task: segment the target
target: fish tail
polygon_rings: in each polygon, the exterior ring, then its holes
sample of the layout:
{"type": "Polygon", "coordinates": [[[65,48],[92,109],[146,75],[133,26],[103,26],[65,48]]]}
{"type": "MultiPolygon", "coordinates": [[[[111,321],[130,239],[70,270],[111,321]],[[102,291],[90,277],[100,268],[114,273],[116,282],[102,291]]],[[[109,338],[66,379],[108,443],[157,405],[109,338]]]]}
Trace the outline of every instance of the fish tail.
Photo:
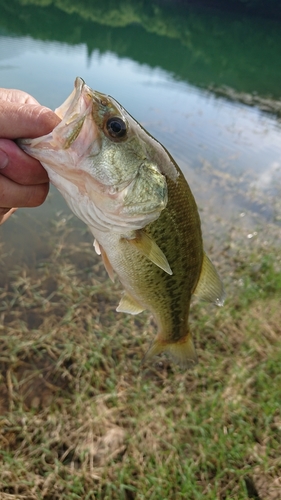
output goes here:
{"type": "Polygon", "coordinates": [[[189,368],[193,366],[197,363],[197,356],[192,337],[191,333],[188,331],[186,335],[179,340],[175,342],[170,342],[164,339],[158,334],[155,340],[152,344],[145,356],[144,361],[154,356],[166,351],[170,354],[174,361],[184,368],[189,368]]]}

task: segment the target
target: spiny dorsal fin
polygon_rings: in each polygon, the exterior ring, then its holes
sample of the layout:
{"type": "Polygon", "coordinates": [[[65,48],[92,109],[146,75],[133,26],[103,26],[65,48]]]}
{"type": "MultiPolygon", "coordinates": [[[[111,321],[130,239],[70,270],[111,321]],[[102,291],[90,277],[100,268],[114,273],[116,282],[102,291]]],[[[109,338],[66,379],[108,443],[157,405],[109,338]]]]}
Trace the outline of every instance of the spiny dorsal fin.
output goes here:
{"type": "Polygon", "coordinates": [[[167,350],[174,361],[184,368],[189,368],[194,366],[197,362],[197,356],[194,345],[191,333],[189,332],[182,338],[176,342],[169,342],[163,339],[158,334],[145,356],[143,362],[155,355],[157,355],[167,350]]]}
{"type": "Polygon", "coordinates": [[[223,285],[214,266],[210,260],[205,253],[204,254],[201,272],[198,282],[193,294],[206,301],[213,302],[219,306],[223,306],[225,298],[225,294],[224,290],[223,285]]]}
{"type": "Polygon", "coordinates": [[[134,315],[141,313],[144,309],[137,301],[125,292],[124,293],[116,310],[117,312],[121,312],[128,313],[134,315]]]}
{"type": "Polygon", "coordinates": [[[171,275],[173,274],[168,262],[164,254],[155,241],[144,231],[141,230],[136,232],[136,238],[132,239],[127,239],[128,243],[132,245],[141,253],[145,256],[157,266],[163,270],[167,273],[171,275]]]}

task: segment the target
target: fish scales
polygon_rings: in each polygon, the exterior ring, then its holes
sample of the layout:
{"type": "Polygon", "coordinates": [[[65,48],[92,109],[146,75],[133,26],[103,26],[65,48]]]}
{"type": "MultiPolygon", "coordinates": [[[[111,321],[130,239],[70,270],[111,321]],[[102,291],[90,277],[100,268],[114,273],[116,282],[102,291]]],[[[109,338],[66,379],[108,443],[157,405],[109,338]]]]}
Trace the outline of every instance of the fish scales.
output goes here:
{"type": "Polygon", "coordinates": [[[114,267],[118,269],[118,275],[125,288],[147,309],[153,310],[162,333],[166,338],[177,340],[183,335],[183,329],[187,329],[188,308],[192,293],[199,278],[203,257],[201,232],[198,212],[190,209],[195,207],[195,202],[182,174],[175,183],[167,179],[168,189],[168,202],[166,209],[162,211],[158,220],[149,224],[144,231],[155,241],[166,257],[174,274],[169,275],[145,257],[140,255],[125,239],[120,242],[123,251],[117,252],[108,252],[108,256],[114,267]],[[128,266],[129,259],[133,265],[128,266]],[[189,197],[185,196],[188,189],[189,197]]]}
{"type": "Polygon", "coordinates": [[[147,357],[166,348],[171,344],[178,343],[181,350],[184,339],[188,352],[184,359],[179,360],[177,355],[173,355],[180,364],[186,366],[196,361],[196,356],[188,326],[189,307],[192,294],[199,279],[203,258],[203,251],[201,229],[199,216],[194,198],[184,177],[180,171],[176,183],[167,177],[168,193],[168,202],[166,208],[161,213],[157,221],[151,223],[143,229],[158,245],[168,260],[173,274],[168,274],[142,255],[125,239],[118,239],[115,235],[111,235],[111,244],[107,246],[107,255],[114,269],[118,269],[118,276],[128,294],[136,300],[143,308],[153,312],[158,328],[158,335],[151,352],[147,357]],[[115,251],[119,245],[120,251],[115,251]]]}

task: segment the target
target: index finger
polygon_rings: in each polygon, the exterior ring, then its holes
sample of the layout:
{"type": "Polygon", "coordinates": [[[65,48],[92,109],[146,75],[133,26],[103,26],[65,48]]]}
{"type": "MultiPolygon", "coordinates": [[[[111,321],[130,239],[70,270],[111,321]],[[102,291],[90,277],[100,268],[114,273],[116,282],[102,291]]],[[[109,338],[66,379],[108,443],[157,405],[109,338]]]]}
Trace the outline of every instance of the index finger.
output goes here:
{"type": "Polygon", "coordinates": [[[10,179],[19,184],[26,185],[31,185],[47,183],[49,181],[47,173],[39,161],[29,155],[19,148],[14,141],[5,139],[0,139],[0,150],[5,152],[9,159],[7,166],[4,168],[0,169],[0,174],[10,179]]]}

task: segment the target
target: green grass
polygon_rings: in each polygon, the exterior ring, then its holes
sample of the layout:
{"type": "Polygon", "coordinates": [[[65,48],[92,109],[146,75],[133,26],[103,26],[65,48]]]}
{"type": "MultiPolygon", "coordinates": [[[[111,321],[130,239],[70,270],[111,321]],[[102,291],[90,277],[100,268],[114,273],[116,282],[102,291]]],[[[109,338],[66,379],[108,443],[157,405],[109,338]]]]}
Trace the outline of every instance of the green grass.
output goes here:
{"type": "Polygon", "coordinates": [[[136,317],[115,313],[121,288],[109,282],[87,236],[78,246],[63,227],[56,227],[48,256],[38,257],[34,268],[23,264],[7,267],[2,259],[0,291],[0,374],[0,498],[4,500],[33,499],[57,500],[81,499],[168,500],[173,499],[208,500],[279,499],[281,488],[281,334],[280,316],[281,268],[280,254],[273,244],[264,246],[259,239],[246,246],[235,240],[217,256],[226,285],[228,299],[223,309],[197,302],[192,305],[190,321],[200,361],[193,371],[183,371],[164,356],[142,366],[141,360],[156,332],[151,315],[144,313],[136,317]]]}

